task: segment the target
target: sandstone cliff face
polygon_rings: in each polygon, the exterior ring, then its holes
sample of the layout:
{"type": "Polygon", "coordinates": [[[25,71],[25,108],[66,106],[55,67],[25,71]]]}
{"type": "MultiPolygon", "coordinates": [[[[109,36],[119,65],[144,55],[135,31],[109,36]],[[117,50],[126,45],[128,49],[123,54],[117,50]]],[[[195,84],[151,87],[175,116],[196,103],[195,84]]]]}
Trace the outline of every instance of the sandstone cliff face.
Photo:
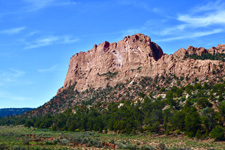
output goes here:
{"type": "Polygon", "coordinates": [[[63,88],[64,89],[77,82],[76,89],[79,90],[84,90],[90,87],[96,88],[100,87],[104,87],[108,84],[111,85],[115,85],[116,83],[125,81],[138,75],[136,70],[141,67],[150,66],[150,61],[155,61],[161,58],[163,54],[162,49],[156,44],[152,42],[150,38],[142,34],[138,34],[126,37],[122,40],[117,43],[113,43],[105,42],[99,45],[94,45],[94,47],[86,53],[82,52],[75,55],[71,58],[68,71],[63,88]]]}
{"type": "Polygon", "coordinates": [[[106,41],[99,45],[95,45],[92,49],[86,52],[81,52],[76,54],[71,58],[67,75],[65,80],[64,85],[58,92],[59,93],[70,86],[76,83],[75,90],[82,91],[89,88],[92,88],[96,89],[100,87],[105,87],[108,85],[113,86],[120,82],[124,82],[127,80],[133,80],[142,76],[148,76],[154,78],[154,77],[169,74],[175,74],[177,77],[182,76],[187,76],[193,79],[197,77],[199,78],[211,75],[213,71],[218,70],[223,70],[224,62],[216,60],[196,60],[188,58],[184,58],[188,55],[201,55],[205,53],[209,53],[213,54],[218,53],[225,53],[225,45],[218,45],[217,47],[213,47],[207,50],[207,49],[201,47],[197,48],[190,46],[186,49],[182,48],[180,49],[172,55],[163,54],[162,49],[156,43],[152,42],[150,38],[142,34],[136,34],[132,36],[127,36],[122,40],[117,43],[110,43],[106,41]]]}

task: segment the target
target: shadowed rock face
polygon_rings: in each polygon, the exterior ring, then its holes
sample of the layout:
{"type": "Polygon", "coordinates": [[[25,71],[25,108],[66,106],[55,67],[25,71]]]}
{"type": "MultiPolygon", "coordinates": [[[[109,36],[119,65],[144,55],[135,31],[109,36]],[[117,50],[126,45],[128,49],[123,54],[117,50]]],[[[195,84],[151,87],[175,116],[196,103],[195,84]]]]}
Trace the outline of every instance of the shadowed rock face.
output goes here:
{"type": "Polygon", "coordinates": [[[217,69],[222,66],[224,66],[223,62],[215,60],[203,60],[185,59],[185,56],[190,55],[201,55],[207,53],[215,54],[216,53],[224,53],[225,45],[219,45],[216,47],[211,48],[207,50],[207,49],[201,47],[197,48],[190,46],[186,49],[182,48],[176,52],[172,55],[163,54],[162,48],[155,43],[151,41],[150,37],[146,36],[142,34],[136,34],[131,36],[127,36],[122,40],[117,43],[110,43],[106,41],[99,45],[95,45],[92,49],[86,52],[81,52],[76,54],[71,58],[67,75],[64,84],[62,88],[58,90],[58,93],[72,85],[76,83],[75,90],[82,91],[89,88],[94,88],[105,87],[108,85],[113,86],[120,82],[124,82],[127,80],[132,80],[139,77],[144,76],[148,76],[153,78],[158,75],[167,74],[171,73],[176,75],[177,77],[181,76],[185,76],[188,74],[190,78],[200,77],[212,74],[213,70],[217,69]]]}

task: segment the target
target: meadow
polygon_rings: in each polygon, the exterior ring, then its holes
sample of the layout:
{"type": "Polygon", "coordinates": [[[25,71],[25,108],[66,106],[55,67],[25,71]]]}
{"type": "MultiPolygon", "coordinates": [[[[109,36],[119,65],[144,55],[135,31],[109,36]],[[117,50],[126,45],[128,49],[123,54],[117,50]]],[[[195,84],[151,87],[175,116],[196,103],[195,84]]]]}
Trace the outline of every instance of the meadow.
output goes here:
{"type": "Polygon", "coordinates": [[[138,134],[134,135],[122,134],[115,134],[110,132],[106,134],[95,132],[83,132],[53,131],[46,129],[41,129],[29,128],[21,126],[0,126],[0,150],[8,149],[17,150],[48,150],[57,149],[61,150],[74,149],[134,149],[152,150],[156,149],[181,150],[192,150],[196,149],[201,150],[207,150],[211,149],[220,150],[225,149],[225,142],[216,142],[212,139],[208,140],[201,140],[191,139],[186,137],[181,134],[176,136],[171,137],[167,136],[159,136],[156,134],[138,134]]]}

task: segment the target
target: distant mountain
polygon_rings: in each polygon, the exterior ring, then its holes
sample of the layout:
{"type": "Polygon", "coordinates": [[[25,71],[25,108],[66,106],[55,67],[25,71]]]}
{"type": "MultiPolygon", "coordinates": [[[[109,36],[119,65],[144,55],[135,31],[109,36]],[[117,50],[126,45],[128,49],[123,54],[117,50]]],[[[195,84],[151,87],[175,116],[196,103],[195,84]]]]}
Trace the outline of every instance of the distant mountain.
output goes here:
{"type": "Polygon", "coordinates": [[[2,108],[4,109],[0,109],[0,116],[3,117],[11,115],[19,115],[25,112],[33,110],[35,108],[2,108]]]}

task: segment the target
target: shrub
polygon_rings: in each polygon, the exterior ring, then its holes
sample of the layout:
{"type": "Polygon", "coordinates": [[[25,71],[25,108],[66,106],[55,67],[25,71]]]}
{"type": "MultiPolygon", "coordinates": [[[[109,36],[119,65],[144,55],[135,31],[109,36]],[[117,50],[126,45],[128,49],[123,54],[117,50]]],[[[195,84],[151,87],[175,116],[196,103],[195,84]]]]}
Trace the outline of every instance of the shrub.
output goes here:
{"type": "Polygon", "coordinates": [[[132,144],[128,144],[130,145],[127,145],[127,149],[132,150],[136,150],[137,148],[137,146],[132,144]]]}
{"type": "Polygon", "coordinates": [[[166,149],[166,147],[164,143],[160,143],[158,146],[159,149],[164,150],[166,149]]]}
{"type": "Polygon", "coordinates": [[[141,150],[155,150],[155,147],[151,146],[142,145],[141,150]]]}
{"type": "Polygon", "coordinates": [[[171,118],[171,123],[175,129],[178,129],[183,130],[185,126],[185,115],[186,115],[184,111],[179,111],[175,113],[171,118]]]}
{"type": "Polygon", "coordinates": [[[200,130],[198,130],[195,136],[197,139],[201,139],[202,135],[200,130]]]}
{"type": "Polygon", "coordinates": [[[29,144],[30,140],[26,139],[24,139],[23,142],[24,145],[29,145],[30,143],[29,144]]]}
{"type": "Polygon", "coordinates": [[[218,126],[212,130],[210,134],[210,138],[215,138],[216,141],[220,140],[224,140],[225,139],[224,135],[225,129],[222,127],[218,126]]]}
{"type": "Polygon", "coordinates": [[[123,143],[121,142],[116,144],[118,147],[118,149],[127,149],[127,146],[123,143]]]}
{"type": "Polygon", "coordinates": [[[0,150],[3,150],[8,149],[7,145],[4,143],[2,144],[0,144],[0,150]]]}
{"type": "Polygon", "coordinates": [[[86,138],[82,138],[84,139],[81,139],[81,144],[85,144],[89,142],[88,141],[86,138]]]}
{"type": "Polygon", "coordinates": [[[53,145],[57,144],[57,141],[55,140],[53,141],[46,141],[46,145],[53,145]]]}
{"type": "MultiPolygon", "coordinates": [[[[18,146],[14,146],[13,145],[12,150],[20,150],[20,147],[18,146]]],[[[1,148],[0,147],[0,149],[1,149],[1,148]]]]}
{"type": "Polygon", "coordinates": [[[197,111],[196,108],[192,107],[191,107],[185,117],[185,130],[186,128],[185,134],[189,136],[190,137],[194,137],[199,129],[201,129],[201,120],[200,116],[197,111]]]}
{"type": "Polygon", "coordinates": [[[151,128],[151,131],[155,131],[153,132],[159,133],[160,129],[160,125],[159,121],[157,121],[154,123],[153,124],[151,128]]]}
{"type": "Polygon", "coordinates": [[[68,148],[64,147],[62,148],[57,149],[59,150],[68,150],[68,148]]]}
{"type": "Polygon", "coordinates": [[[81,138],[77,136],[73,136],[70,138],[70,142],[77,144],[81,143],[81,138]]]}
{"type": "Polygon", "coordinates": [[[27,148],[26,147],[14,146],[13,145],[12,150],[26,150],[27,148]]]}
{"type": "Polygon", "coordinates": [[[212,104],[206,99],[208,98],[200,97],[202,98],[198,98],[197,102],[197,106],[200,108],[204,108],[208,106],[209,108],[212,104]]]}
{"type": "Polygon", "coordinates": [[[114,144],[115,144],[115,140],[113,139],[112,139],[108,142],[114,144]]]}
{"type": "Polygon", "coordinates": [[[69,145],[69,140],[65,139],[61,139],[63,140],[59,140],[58,143],[60,145],[69,145]]]}

